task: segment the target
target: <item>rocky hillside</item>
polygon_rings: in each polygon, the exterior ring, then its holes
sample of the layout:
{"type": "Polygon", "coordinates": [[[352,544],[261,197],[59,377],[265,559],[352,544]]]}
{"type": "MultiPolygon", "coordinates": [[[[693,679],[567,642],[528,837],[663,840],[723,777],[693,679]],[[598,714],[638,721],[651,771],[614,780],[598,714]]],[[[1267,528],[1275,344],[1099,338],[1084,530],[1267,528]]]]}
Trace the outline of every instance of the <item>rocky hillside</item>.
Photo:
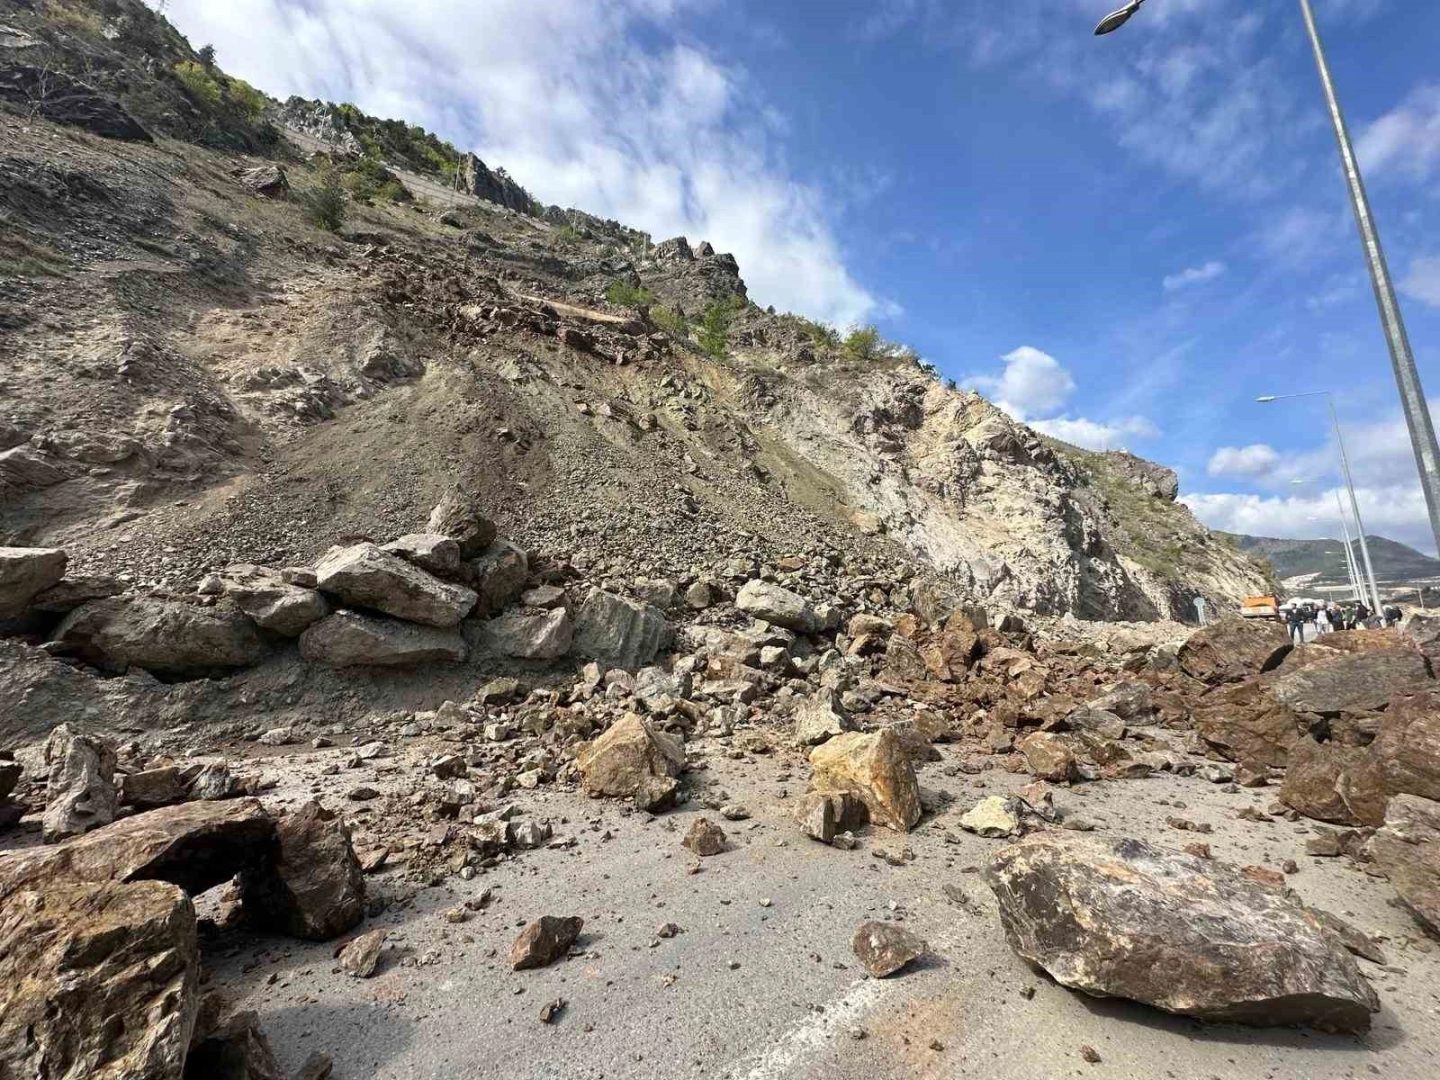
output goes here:
{"type": "MultiPolygon", "coordinates": [[[[1342,587],[1348,584],[1343,546],[1340,540],[1302,540],[1233,535],[1232,539],[1240,550],[1269,563],[1280,580],[1303,579],[1305,584],[1342,587]]],[[[1396,541],[1373,535],[1366,538],[1378,582],[1386,584],[1407,585],[1440,577],[1440,561],[1396,541]]],[[[1358,558],[1359,550],[1356,544],[1355,551],[1358,558]]]]}

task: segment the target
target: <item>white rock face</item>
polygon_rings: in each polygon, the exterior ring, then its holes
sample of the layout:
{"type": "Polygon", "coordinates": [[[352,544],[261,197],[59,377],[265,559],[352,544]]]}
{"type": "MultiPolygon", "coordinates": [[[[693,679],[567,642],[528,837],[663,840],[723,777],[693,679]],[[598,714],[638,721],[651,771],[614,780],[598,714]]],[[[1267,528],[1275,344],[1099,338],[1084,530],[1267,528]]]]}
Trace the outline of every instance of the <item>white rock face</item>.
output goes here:
{"type": "Polygon", "coordinates": [[[409,621],[440,628],[455,627],[475,607],[478,597],[474,590],[444,582],[423,570],[371,543],[361,543],[349,547],[333,549],[322,558],[316,568],[319,589],[350,605],[370,608],[409,621]]]}

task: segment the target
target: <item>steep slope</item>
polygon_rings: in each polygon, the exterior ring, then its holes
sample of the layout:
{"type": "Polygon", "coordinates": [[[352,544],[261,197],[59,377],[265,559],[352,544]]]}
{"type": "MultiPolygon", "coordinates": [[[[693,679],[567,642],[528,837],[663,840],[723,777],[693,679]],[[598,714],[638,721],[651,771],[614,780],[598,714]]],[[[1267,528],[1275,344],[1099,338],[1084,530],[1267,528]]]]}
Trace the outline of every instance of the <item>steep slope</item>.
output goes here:
{"type": "MultiPolygon", "coordinates": [[[[953,592],[1006,607],[1100,619],[1190,619],[1196,594],[1224,606],[1264,585],[1258,567],[1206,533],[1174,499],[1173,474],[1125,455],[1090,453],[1042,439],[974,394],[948,389],[910,353],[885,346],[857,353],[809,322],[751,304],[734,258],[678,238],[658,244],[629,228],[556,207],[524,212],[478,198],[443,215],[421,203],[352,197],[340,235],[316,229],[293,198],[259,196],[244,171],[260,162],[184,141],[123,142],[3,114],[6,239],[46,260],[6,266],[4,412],[0,419],[0,541],[66,545],[79,572],[125,573],[135,583],[181,588],[228,561],[303,562],[343,538],[411,531],[443,489],[456,480],[479,495],[509,533],[548,555],[606,561],[628,573],[682,575],[747,549],[759,558],[816,543],[913,565],[953,592]]],[[[282,139],[277,144],[297,197],[315,188],[325,156],[306,162],[282,139]]],[[[363,133],[384,125],[325,107],[363,133]]],[[[292,102],[279,119],[315,108],[292,102]]]]}

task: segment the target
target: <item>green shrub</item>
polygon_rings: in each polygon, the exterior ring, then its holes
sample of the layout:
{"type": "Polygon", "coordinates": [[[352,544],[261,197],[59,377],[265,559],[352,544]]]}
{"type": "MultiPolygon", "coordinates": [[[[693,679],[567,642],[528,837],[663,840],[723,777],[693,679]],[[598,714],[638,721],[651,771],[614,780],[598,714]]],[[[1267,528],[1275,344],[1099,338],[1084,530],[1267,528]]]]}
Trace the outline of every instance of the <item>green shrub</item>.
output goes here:
{"type": "Polygon", "coordinates": [[[576,247],[582,240],[581,234],[572,226],[567,224],[560,227],[556,232],[556,246],[567,250],[576,247]]]}
{"type": "Polygon", "coordinates": [[[321,171],[318,186],[299,195],[299,202],[308,221],[322,230],[334,232],[341,228],[346,217],[345,194],[338,171],[332,167],[326,167],[321,171]]]}
{"type": "Polygon", "coordinates": [[[208,112],[219,109],[222,97],[222,89],[220,83],[202,64],[192,61],[180,61],[174,67],[175,74],[188,96],[208,112]]]}
{"type": "Polygon", "coordinates": [[[642,304],[650,304],[654,299],[654,294],[642,286],[636,286],[624,281],[614,281],[606,292],[606,300],[613,304],[630,307],[637,307],[642,304]]]}
{"type": "Polygon", "coordinates": [[[702,317],[697,339],[703,351],[718,361],[724,357],[728,343],[728,336],[730,325],[736,312],[744,308],[745,301],[736,296],[721,300],[717,300],[708,305],[702,317]]]}
{"type": "Polygon", "coordinates": [[[837,347],[840,343],[839,333],[832,327],[826,324],[800,316],[797,320],[800,328],[815,344],[830,348],[837,347]]]}
{"type": "Polygon", "coordinates": [[[854,328],[845,338],[843,348],[847,357],[856,362],[869,362],[879,358],[882,354],[882,340],[875,325],[866,325],[854,328]]]}
{"type": "Polygon", "coordinates": [[[673,309],[663,305],[650,307],[649,318],[652,323],[671,334],[681,338],[689,338],[689,324],[684,315],[673,309]]]}

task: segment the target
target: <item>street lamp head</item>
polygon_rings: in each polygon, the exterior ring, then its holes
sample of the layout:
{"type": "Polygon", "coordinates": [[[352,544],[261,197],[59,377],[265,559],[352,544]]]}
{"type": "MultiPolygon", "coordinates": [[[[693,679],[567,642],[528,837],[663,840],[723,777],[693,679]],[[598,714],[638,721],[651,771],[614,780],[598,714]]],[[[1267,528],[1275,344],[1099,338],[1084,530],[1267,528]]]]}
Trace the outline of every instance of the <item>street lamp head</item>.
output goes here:
{"type": "Polygon", "coordinates": [[[1276,401],[1277,397],[1274,395],[1264,395],[1256,398],[1257,403],[1270,403],[1276,401]]]}
{"type": "Polygon", "coordinates": [[[1144,0],[1131,0],[1125,6],[1105,16],[1096,27],[1094,32],[1097,37],[1113,32],[1130,19],[1139,9],[1144,0]]]}

